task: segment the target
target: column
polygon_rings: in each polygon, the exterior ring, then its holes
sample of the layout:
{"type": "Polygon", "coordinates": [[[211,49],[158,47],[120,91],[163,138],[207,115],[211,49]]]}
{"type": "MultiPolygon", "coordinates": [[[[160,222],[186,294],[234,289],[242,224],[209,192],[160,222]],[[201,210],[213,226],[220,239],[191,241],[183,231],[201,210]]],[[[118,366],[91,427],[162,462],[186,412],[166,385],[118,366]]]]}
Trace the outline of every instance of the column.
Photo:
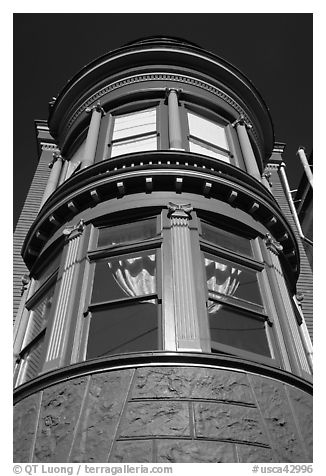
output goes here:
{"type": "Polygon", "coordinates": [[[82,160],[81,169],[85,168],[92,165],[94,163],[97,144],[101,120],[102,117],[105,113],[99,102],[97,105],[86,109],[86,112],[89,113],[91,112],[91,118],[86,140],[86,142],[83,159],[82,160]]]}
{"type": "Polygon", "coordinates": [[[237,121],[232,124],[236,129],[238,136],[243,157],[248,174],[249,174],[261,182],[261,175],[259,171],[256,159],[254,153],[252,149],[247,130],[252,127],[245,119],[242,114],[237,121]]]}
{"type": "Polygon", "coordinates": [[[82,245],[83,232],[85,227],[82,219],[77,225],[64,229],[63,233],[66,238],[66,251],[64,267],[60,279],[60,287],[55,302],[56,304],[52,321],[52,326],[48,343],[43,373],[60,367],[64,364],[65,354],[67,347],[70,323],[72,316],[72,309],[73,299],[77,291],[76,287],[78,268],[79,268],[80,252],[82,245]]]}
{"type": "Polygon", "coordinates": [[[182,137],[180,117],[178,99],[178,91],[175,89],[167,89],[166,91],[168,99],[168,119],[169,139],[169,143],[170,149],[184,150],[182,141],[182,137]]]}
{"type": "Polygon", "coordinates": [[[312,188],[313,188],[313,176],[306,156],[304,147],[299,147],[298,151],[297,152],[304,168],[305,173],[312,188]]]}
{"type": "Polygon", "coordinates": [[[174,204],[170,202],[168,206],[171,225],[172,265],[173,294],[177,350],[182,351],[194,350],[201,351],[200,334],[198,320],[196,289],[194,275],[195,270],[193,266],[191,245],[189,225],[189,221],[191,217],[190,213],[192,209],[191,205],[174,204]]]}
{"type": "Polygon", "coordinates": [[[68,160],[64,160],[64,162],[61,173],[59,181],[58,186],[62,184],[66,179],[66,176],[69,165],[70,162],[68,160]]]}
{"type": "Polygon", "coordinates": [[[287,340],[291,350],[293,360],[299,367],[301,369],[310,374],[310,368],[300,334],[299,328],[292,304],[280,261],[279,254],[283,249],[282,245],[273,238],[270,234],[266,234],[264,241],[267,249],[267,263],[269,267],[272,279],[274,280],[275,285],[274,290],[282,309],[281,316],[281,325],[286,331],[288,338],[287,340]]]}
{"type": "Polygon", "coordinates": [[[49,166],[52,169],[45,189],[41,203],[40,209],[43,205],[53,192],[56,190],[61,172],[63,160],[62,156],[57,152],[56,151],[53,155],[53,159],[49,166]]]}

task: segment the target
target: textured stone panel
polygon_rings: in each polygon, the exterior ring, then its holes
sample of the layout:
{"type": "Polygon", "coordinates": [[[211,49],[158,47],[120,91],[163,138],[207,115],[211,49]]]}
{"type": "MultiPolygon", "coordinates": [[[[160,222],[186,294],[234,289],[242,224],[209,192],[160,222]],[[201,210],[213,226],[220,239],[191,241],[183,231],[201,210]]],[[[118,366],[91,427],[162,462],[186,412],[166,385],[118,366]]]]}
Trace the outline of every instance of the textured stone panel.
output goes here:
{"type": "Polygon", "coordinates": [[[66,462],[70,450],[83,396],[85,391],[86,382],[86,378],[78,378],[56,385],[52,386],[44,390],[41,405],[41,411],[35,448],[33,462],[66,462]]]}
{"type": "Polygon", "coordinates": [[[229,443],[206,441],[190,440],[182,440],[171,439],[167,440],[159,440],[157,443],[157,462],[162,463],[236,463],[234,448],[233,444],[229,443]]]}
{"type": "Polygon", "coordinates": [[[29,396],[17,404],[14,409],[13,422],[13,458],[14,462],[31,462],[31,452],[36,430],[40,400],[41,395],[40,393],[29,396]]]}
{"type": "Polygon", "coordinates": [[[239,463],[269,463],[276,462],[273,458],[273,453],[272,449],[251,445],[247,445],[237,444],[237,451],[239,458],[239,463]]]}
{"type": "Polygon", "coordinates": [[[132,402],[128,404],[127,410],[119,436],[129,437],[134,436],[148,436],[152,435],[159,436],[181,436],[190,435],[188,403],[183,402],[153,401],[151,402],[132,402]]]}
{"type": "Polygon", "coordinates": [[[126,399],[132,377],[133,369],[96,374],[91,377],[91,381],[78,428],[70,460],[72,462],[107,462],[109,453],[121,414],[124,402],[126,399]]]}
{"type": "Polygon", "coordinates": [[[243,406],[219,403],[211,403],[203,402],[203,403],[194,403],[195,417],[196,436],[228,440],[243,441],[258,443],[267,443],[266,437],[263,430],[259,413],[257,409],[243,406]]]}
{"type": "Polygon", "coordinates": [[[115,445],[109,460],[110,463],[114,462],[121,463],[152,463],[153,461],[152,452],[153,454],[152,448],[153,444],[152,440],[145,440],[141,441],[135,440],[130,441],[118,441],[115,445]]]}
{"type": "Polygon", "coordinates": [[[254,400],[249,382],[246,374],[239,372],[226,371],[224,370],[203,368],[199,373],[192,393],[192,397],[206,399],[214,399],[247,403],[254,403],[254,400]]]}
{"type": "Polygon", "coordinates": [[[254,402],[250,386],[246,375],[242,373],[215,369],[189,367],[149,367],[137,369],[137,376],[133,393],[133,398],[192,398],[222,400],[250,403],[254,402]]]}
{"type": "Polygon", "coordinates": [[[306,448],[308,453],[309,461],[313,461],[313,400],[312,396],[302,391],[289,386],[289,396],[301,433],[305,443],[306,448]]]}
{"type": "Polygon", "coordinates": [[[262,413],[268,429],[270,439],[277,456],[277,462],[307,462],[307,456],[299,437],[294,422],[293,417],[283,385],[279,382],[274,380],[252,375],[250,378],[262,413]]]}

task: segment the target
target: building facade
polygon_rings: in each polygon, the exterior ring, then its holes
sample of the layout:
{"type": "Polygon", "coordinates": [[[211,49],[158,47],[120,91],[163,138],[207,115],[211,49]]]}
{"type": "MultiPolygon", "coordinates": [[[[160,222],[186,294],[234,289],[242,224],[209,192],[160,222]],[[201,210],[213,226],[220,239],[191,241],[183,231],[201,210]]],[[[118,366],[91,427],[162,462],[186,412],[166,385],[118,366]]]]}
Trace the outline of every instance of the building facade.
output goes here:
{"type": "Polygon", "coordinates": [[[312,462],[312,279],[311,268],[286,193],[287,180],[282,155],[284,144],[275,142],[271,118],[264,101],[251,82],[232,65],[193,44],[173,38],[154,37],[133,42],[98,59],[82,69],[50,104],[49,120],[35,122],[40,161],[15,232],[14,313],[16,317],[14,341],[14,459],[21,462],[312,462]]]}

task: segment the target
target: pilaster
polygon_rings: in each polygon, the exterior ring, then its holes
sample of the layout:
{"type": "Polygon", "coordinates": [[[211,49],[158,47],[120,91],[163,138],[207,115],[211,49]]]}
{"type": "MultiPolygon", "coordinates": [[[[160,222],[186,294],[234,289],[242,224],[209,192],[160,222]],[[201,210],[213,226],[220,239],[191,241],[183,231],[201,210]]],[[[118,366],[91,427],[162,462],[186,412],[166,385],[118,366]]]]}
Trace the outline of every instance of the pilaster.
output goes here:
{"type": "Polygon", "coordinates": [[[192,206],[189,204],[175,204],[170,202],[168,206],[171,225],[172,262],[174,305],[176,332],[177,350],[202,350],[200,340],[200,335],[198,321],[196,290],[194,275],[195,272],[192,259],[189,223],[191,216],[192,206]]]}
{"type": "Polygon", "coordinates": [[[58,295],[55,301],[57,303],[54,314],[52,327],[49,339],[43,372],[50,371],[63,365],[68,338],[68,332],[69,326],[72,316],[71,309],[73,298],[76,292],[76,274],[80,256],[79,256],[83,238],[84,224],[82,219],[77,225],[64,229],[63,233],[66,237],[66,255],[62,273],[59,277],[61,282],[58,295]]]}

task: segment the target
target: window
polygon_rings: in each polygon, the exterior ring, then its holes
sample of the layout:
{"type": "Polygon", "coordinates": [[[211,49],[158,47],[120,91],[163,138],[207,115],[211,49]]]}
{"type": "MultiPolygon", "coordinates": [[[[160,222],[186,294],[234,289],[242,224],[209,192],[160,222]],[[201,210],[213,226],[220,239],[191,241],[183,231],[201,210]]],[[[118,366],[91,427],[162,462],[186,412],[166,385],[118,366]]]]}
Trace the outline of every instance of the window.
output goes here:
{"type": "Polygon", "coordinates": [[[124,154],[141,151],[156,150],[158,146],[157,119],[157,109],[156,107],[113,116],[113,127],[111,143],[111,157],[115,157],[124,154]]]}
{"type": "Polygon", "coordinates": [[[212,352],[223,352],[241,355],[252,359],[254,353],[264,358],[273,358],[266,324],[268,317],[265,309],[261,287],[260,273],[264,265],[255,259],[250,243],[250,239],[213,226],[202,221],[202,238],[201,242],[207,289],[207,308],[211,339],[212,352]]]}
{"type": "Polygon", "coordinates": [[[225,127],[204,117],[187,110],[187,116],[189,132],[189,150],[192,152],[201,154],[216,158],[225,162],[230,162],[230,154],[225,129],[225,127]]]}
{"type": "Polygon", "coordinates": [[[47,279],[49,273],[58,266],[58,259],[55,259],[46,269],[37,283],[34,289],[34,295],[27,301],[26,306],[30,312],[24,338],[15,371],[15,375],[16,385],[19,385],[29,380],[38,376],[42,371],[44,355],[44,344],[46,331],[49,323],[49,317],[51,312],[56,282],[57,270],[47,279]]]}
{"type": "Polygon", "coordinates": [[[85,358],[89,359],[118,353],[154,350],[159,348],[159,282],[158,278],[159,260],[160,235],[157,231],[157,217],[136,222],[100,228],[98,234],[98,249],[90,256],[94,266],[93,281],[89,307],[89,323],[85,358]]]}

